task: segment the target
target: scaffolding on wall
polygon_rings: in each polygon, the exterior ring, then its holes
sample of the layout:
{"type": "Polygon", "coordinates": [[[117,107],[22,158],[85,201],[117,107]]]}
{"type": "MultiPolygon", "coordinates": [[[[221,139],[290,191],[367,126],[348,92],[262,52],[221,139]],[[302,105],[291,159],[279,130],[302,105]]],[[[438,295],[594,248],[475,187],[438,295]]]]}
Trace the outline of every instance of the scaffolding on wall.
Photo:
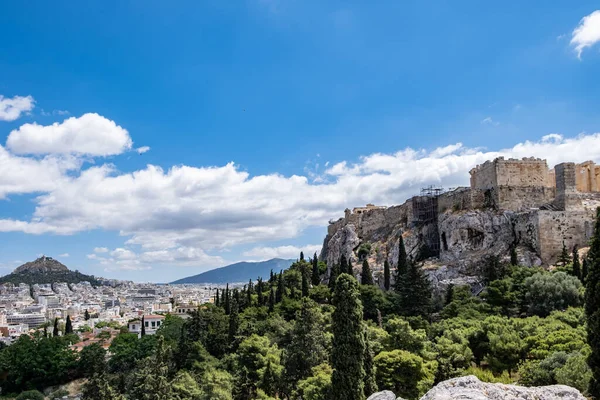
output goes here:
{"type": "Polygon", "coordinates": [[[445,191],[441,187],[429,186],[421,189],[421,194],[413,200],[413,212],[415,225],[422,227],[423,229],[420,239],[427,247],[429,254],[424,254],[424,258],[432,256],[439,257],[440,251],[440,239],[438,227],[438,197],[445,191]]]}

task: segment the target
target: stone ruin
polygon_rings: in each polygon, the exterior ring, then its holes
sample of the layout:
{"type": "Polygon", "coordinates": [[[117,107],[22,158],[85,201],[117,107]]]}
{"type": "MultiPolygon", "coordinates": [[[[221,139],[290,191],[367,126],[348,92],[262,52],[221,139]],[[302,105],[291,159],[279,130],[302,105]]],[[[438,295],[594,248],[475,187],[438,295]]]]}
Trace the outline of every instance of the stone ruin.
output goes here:
{"type": "Polygon", "coordinates": [[[416,258],[432,258],[440,266],[460,267],[463,272],[486,256],[492,254],[506,258],[514,245],[522,265],[553,265],[562,249],[563,243],[570,251],[576,245],[581,248],[586,246],[592,234],[596,206],[600,206],[600,167],[590,160],[580,164],[569,162],[556,165],[553,169],[549,169],[546,160],[534,158],[510,159],[500,157],[477,166],[470,171],[470,187],[461,187],[445,192],[438,188],[427,188],[401,205],[386,207],[369,205],[345,211],[345,217],[330,222],[320,257],[331,265],[339,262],[342,255],[357,262],[356,252],[361,243],[370,243],[374,251],[368,258],[375,270],[380,269],[386,259],[396,267],[398,236],[402,234],[408,254],[416,258]]]}

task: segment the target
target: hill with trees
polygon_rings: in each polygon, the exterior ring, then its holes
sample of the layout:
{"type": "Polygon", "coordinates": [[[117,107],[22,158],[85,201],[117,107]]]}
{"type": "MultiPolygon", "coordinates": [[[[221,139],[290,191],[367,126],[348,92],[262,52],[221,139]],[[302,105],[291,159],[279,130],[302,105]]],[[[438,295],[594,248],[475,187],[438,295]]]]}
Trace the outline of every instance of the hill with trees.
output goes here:
{"type": "Polygon", "coordinates": [[[102,284],[96,277],[84,274],[78,271],[72,271],[62,263],[52,257],[42,256],[35,260],[24,264],[17,268],[10,274],[0,277],[0,284],[7,283],[19,284],[23,283],[31,285],[34,284],[49,284],[59,282],[74,284],[85,281],[89,282],[94,286],[98,286],[102,284]]]}

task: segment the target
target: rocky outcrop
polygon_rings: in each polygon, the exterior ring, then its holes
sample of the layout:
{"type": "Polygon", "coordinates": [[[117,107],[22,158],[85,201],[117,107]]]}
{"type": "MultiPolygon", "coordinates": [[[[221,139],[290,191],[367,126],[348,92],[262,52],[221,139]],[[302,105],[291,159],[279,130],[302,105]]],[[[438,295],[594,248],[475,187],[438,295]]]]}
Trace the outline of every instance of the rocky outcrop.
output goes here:
{"type": "Polygon", "coordinates": [[[328,266],[338,263],[343,254],[347,259],[352,255],[355,248],[361,243],[354,224],[349,224],[336,231],[327,243],[327,262],[328,266]]]}
{"type": "MultiPolygon", "coordinates": [[[[585,397],[577,390],[568,386],[560,385],[556,385],[540,387],[525,387],[513,385],[488,383],[482,382],[474,376],[466,376],[448,380],[440,383],[425,394],[420,400],[449,400],[453,399],[470,400],[545,400],[554,400],[558,399],[569,400],[585,400],[585,397]]],[[[391,400],[395,399],[392,393],[388,391],[372,394],[368,400],[391,400]]],[[[396,400],[403,400],[399,396],[396,400]]]]}
{"type": "Polygon", "coordinates": [[[65,265],[54,259],[50,257],[43,256],[33,261],[29,262],[22,265],[15,269],[14,274],[33,273],[37,273],[60,272],[65,272],[70,271],[65,265]]]}
{"type": "Polygon", "coordinates": [[[556,385],[540,387],[525,387],[513,385],[485,383],[481,381],[474,376],[466,376],[445,381],[440,383],[430,390],[421,400],[447,400],[451,399],[478,400],[488,399],[493,400],[515,400],[519,399],[532,400],[553,400],[557,399],[570,400],[585,400],[585,398],[577,389],[562,385],[556,385]]]}

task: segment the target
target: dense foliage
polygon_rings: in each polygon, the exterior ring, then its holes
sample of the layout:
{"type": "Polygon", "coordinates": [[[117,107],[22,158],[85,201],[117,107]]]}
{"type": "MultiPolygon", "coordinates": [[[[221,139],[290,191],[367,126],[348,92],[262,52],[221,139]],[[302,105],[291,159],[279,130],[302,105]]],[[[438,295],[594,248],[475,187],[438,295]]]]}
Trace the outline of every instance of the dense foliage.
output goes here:
{"type": "Polygon", "coordinates": [[[574,276],[561,270],[555,272],[506,264],[498,258],[485,259],[480,266],[488,282],[484,291],[474,296],[469,286],[453,286],[443,295],[434,293],[420,265],[408,257],[403,248],[399,249],[400,271],[388,270],[395,282],[382,282],[382,289],[373,281],[367,260],[369,248],[363,247],[361,276],[348,275],[352,264],[345,260],[329,268],[317,260],[300,258],[286,271],[277,272],[241,288],[228,288],[218,291],[219,303],[202,305],[185,319],[168,315],[156,336],[122,333],[113,340],[108,353],[99,345],[90,345],[78,354],[68,348],[73,336],[24,336],[12,345],[0,350],[1,387],[3,393],[17,393],[27,390],[40,390],[81,377],[87,378],[83,400],[132,399],[214,400],[279,399],[329,400],[342,398],[363,400],[377,390],[390,390],[406,399],[418,398],[439,381],[467,374],[474,374],[484,381],[542,385],[559,383],[573,386],[585,393],[594,394],[600,374],[600,239],[595,238],[588,259],[581,261],[581,272],[574,276]],[[585,264],[589,270],[587,278],[583,274],[585,264]],[[336,279],[327,283],[328,274],[336,279]],[[579,282],[586,279],[587,289],[579,282]]]}

